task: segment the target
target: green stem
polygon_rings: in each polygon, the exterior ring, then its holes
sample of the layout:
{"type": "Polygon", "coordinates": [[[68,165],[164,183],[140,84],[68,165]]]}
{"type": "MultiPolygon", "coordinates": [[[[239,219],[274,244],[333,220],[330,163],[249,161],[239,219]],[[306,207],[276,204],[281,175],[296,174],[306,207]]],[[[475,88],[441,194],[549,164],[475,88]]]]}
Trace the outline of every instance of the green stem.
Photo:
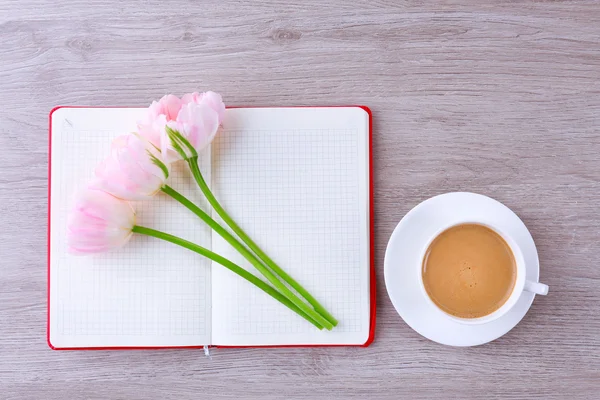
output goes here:
{"type": "Polygon", "coordinates": [[[323,328],[317,324],[312,320],[287,298],[272,287],[249,272],[225,258],[203,247],[175,236],[159,231],[153,229],[140,226],[134,226],[132,230],[133,232],[153,237],[167,241],[188,249],[204,256],[222,265],[240,276],[256,286],[310,322],[321,330],[323,328]]]}
{"type": "MultiPolygon", "coordinates": [[[[213,229],[217,233],[222,237],[236,250],[257,269],[264,268],[260,260],[230,233],[216,221],[199,207],[184,196],[168,185],[164,185],[161,189],[164,193],[170,196],[183,205],[191,211],[213,229]]],[[[313,320],[312,323],[321,325],[317,321],[313,320]]],[[[305,317],[312,318],[305,313],[305,317]]]]}
{"type": "MultiPolygon", "coordinates": [[[[302,309],[304,309],[300,304],[305,305],[305,303],[301,300],[275,277],[273,276],[272,271],[277,274],[311,304],[317,312],[319,319],[317,319],[325,328],[330,329],[339,322],[305,289],[270,258],[259,247],[232,219],[223,208],[212,193],[209,187],[202,176],[198,166],[197,157],[193,157],[187,160],[188,164],[197,183],[211,205],[217,213],[223,220],[261,260],[263,260],[271,270],[266,268],[261,264],[261,268],[257,267],[261,273],[283,293],[291,295],[289,298],[302,309]],[[273,279],[277,282],[276,284],[273,279]]],[[[306,307],[312,311],[314,309],[306,307]]]]}

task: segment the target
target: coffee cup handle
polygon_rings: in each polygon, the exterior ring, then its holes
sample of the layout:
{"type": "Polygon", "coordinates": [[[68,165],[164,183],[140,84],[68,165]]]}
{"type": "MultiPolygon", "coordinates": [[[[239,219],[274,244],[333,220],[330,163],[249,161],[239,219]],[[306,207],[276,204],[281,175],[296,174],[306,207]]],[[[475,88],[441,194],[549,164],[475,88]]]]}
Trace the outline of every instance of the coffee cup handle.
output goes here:
{"type": "Polygon", "coordinates": [[[549,290],[549,286],[545,284],[537,282],[530,281],[526,281],[525,284],[524,290],[535,294],[543,295],[547,295],[549,290]]]}

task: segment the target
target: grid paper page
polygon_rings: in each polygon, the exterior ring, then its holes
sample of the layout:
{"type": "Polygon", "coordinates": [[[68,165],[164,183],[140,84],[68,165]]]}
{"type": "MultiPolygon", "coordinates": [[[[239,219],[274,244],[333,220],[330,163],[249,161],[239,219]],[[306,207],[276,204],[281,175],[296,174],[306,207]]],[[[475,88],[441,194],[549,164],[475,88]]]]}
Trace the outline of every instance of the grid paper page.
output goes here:
{"type": "MultiPolygon", "coordinates": [[[[111,109],[105,108],[77,109],[63,108],[54,112],[52,119],[51,214],[50,317],[50,342],[55,347],[178,346],[211,344],[211,266],[208,260],[188,250],[164,241],[136,234],[125,247],[105,254],[81,257],[68,254],[66,248],[66,218],[74,193],[89,181],[98,162],[108,155],[111,138],[135,130],[135,124],[145,109],[111,109]]],[[[138,224],[167,232],[210,248],[210,229],[181,205],[160,192],[154,199],[135,203],[138,224]]],[[[203,204],[204,199],[183,163],[174,164],[168,184],[195,202],[203,204]]],[[[203,172],[210,174],[210,150],[202,158],[203,172]]]]}
{"type": "MultiPolygon", "coordinates": [[[[224,130],[213,144],[213,186],[215,194],[227,211],[270,257],[298,281],[339,320],[339,325],[331,331],[321,331],[267,295],[223,268],[213,264],[213,343],[219,345],[339,344],[362,344],[367,340],[369,332],[369,281],[370,277],[368,215],[368,115],[359,107],[343,108],[229,109],[226,114],[224,130]]],[[[213,249],[262,278],[260,274],[218,235],[213,235],[213,249]]]]}

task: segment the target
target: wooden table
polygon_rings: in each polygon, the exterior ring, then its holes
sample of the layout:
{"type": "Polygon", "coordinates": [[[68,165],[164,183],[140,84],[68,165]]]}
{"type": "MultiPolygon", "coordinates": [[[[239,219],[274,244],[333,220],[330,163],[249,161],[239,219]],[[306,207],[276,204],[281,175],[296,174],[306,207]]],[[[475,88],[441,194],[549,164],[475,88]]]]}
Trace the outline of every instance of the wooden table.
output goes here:
{"type": "Polygon", "coordinates": [[[418,1],[371,0],[359,5],[340,0],[306,0],[295,6],[279,1],[204,2],[82,1],[3,0],[0,9],[0,399],[91,399],[306,398],[493,398],[598,399],[600,375],[600,3],[592,1],[517,2],[496,0],[418,1]],[[229,105],[298,105],[367,104],[374,113],[375,210],[378,318],[376,340],[370,348],[226,349],[215,350],[211,361],[198,350],[54,352],[46,346],[46,232],[48,113],[54,105],[145,105],[164,94],[211,88],[222,93],[229,105]],[[536,299],[528,315],[513,331],[493,343],[468,349],[444,347],[422,338],[403,322],[390,303],[383,281],[383,256],[388,238],[399,219],[414,205],[435,194],[464,189],[492,196],[515,210],[529,227],[539,248],[542,280],[552,288],[549,297],[536,299]]]}

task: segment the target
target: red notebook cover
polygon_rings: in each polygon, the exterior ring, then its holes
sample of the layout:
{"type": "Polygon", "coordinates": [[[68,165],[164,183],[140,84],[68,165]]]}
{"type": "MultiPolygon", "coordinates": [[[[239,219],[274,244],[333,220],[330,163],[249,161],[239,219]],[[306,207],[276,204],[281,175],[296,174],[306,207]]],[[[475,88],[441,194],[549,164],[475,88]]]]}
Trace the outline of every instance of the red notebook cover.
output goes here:
{"type": "MultiPolygon", "coordinates": [[[[369,149],[369,214],[370,224],[369,228],[370,232],[369,242],[370,256],[370,319],[369,336],[365,343],[357,345],[348,345],[344,344],[336,345],[329,344],[321,345],[317,344],[305,345],[278,345],[256,346],[211,346],[209,347],[235,348],[256,347],[267,348],[290,347],[331,347],[344,346],[367,347],[373,342],[375,333],[376,319],[376,280],[374,256],[374,215],[373,184],[372,138],[372,112],[367,106],[361,105],[350,105],[348,106],[298,106],[303,108],[324,107],[357,107],[362,109],[367,112],[369,119],[368,145],[369,149]]],[[[50,275],[50,252],[51,200],[52,136],[52,118],[54,111],[63,108],[101,108],[99,107],[73,106],[57,106],[52,109],[49,114],[49,120],[48,191],[48,205],[47,250],[47,326],[46,338],[49,347],[54,350],[132,350],[181,348],[198,349],[204,348],[204,345],[194,346],[170,346],[150,347],[148,346],[140,347],[55,347],[50,340],[50,292],[51,288],[50,275]]],[[[241,107],[229,107],[231,108],[242,108],[241,107]]]]}

